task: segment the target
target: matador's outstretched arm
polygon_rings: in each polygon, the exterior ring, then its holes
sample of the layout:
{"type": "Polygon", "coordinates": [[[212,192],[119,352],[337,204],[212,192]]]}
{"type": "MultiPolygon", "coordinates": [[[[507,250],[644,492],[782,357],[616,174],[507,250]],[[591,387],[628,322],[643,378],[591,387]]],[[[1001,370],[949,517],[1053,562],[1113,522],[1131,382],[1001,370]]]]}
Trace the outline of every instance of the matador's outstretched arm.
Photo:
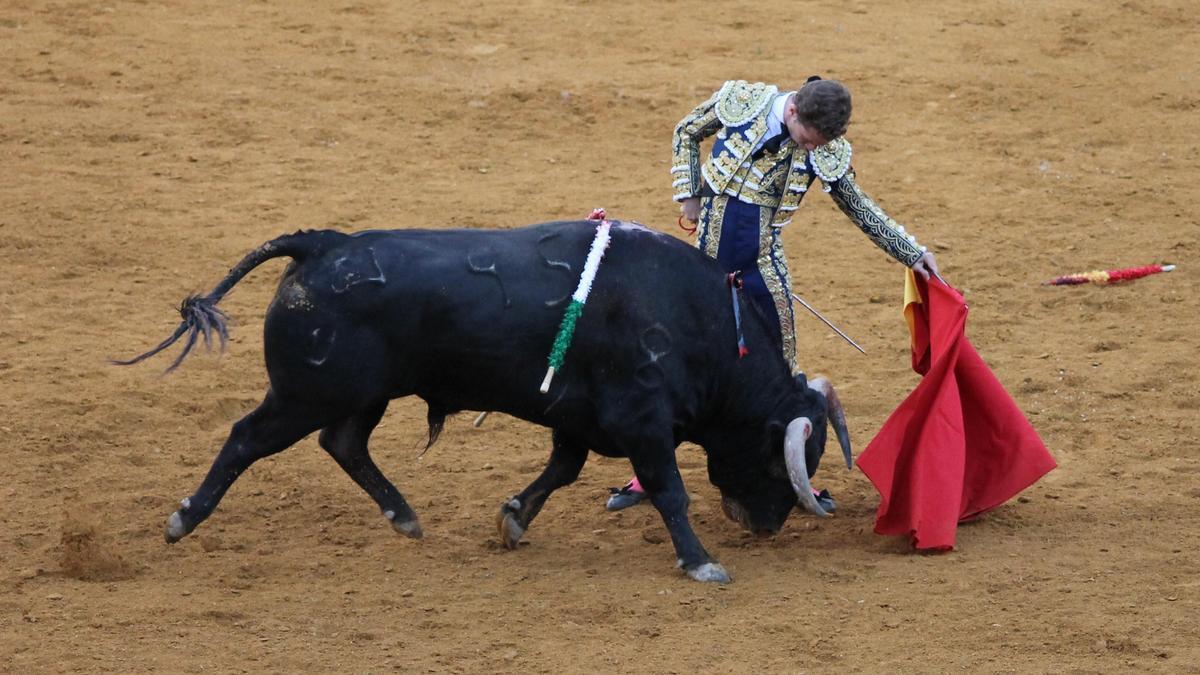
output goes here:
{"type": "Polygon", "coordinates": [[[895,259],[908,267],[912,267],[926,255],[927,248],[917,242],[915,236],[907,232],[904,227],[890,217],[856,184],[854,171],[850,170],[838,180],[832,182],[830,194],[840,209],[878,246],[895,259]]]}

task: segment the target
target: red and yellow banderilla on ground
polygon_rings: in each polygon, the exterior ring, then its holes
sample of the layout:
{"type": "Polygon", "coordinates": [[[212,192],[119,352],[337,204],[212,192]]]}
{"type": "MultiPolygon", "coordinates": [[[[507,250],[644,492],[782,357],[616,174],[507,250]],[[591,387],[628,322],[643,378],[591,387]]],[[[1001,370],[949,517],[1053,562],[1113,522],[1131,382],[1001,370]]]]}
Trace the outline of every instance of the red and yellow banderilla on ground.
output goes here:
{"type": "Polygon", "coordinates": [[[1108,284],[1132,280],[1162,272],[1169,272],[1175,270],[1175,264],[1153,264],[1150,265],[1109,270],[1096,270],[1082,273],[1060,276],[1045,282],[1043,285],[1075,285],[1087,283],[1108,284]]]}

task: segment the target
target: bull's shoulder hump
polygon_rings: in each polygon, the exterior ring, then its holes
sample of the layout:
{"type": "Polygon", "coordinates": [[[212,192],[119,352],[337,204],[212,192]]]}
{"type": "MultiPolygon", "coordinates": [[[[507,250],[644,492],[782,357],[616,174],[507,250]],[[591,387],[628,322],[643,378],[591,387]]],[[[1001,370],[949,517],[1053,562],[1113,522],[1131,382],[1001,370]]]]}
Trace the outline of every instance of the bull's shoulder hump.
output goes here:
{"type": "Polygon", "coordinates": [[[674,279],[691,278],[693,274],[718,278],[722,277],[719,264],[690,243],[668,233],[652,229],[638,223],[620,222],[613,225],[611,242],[604,258],[610,264],[622,265],[647,266],[671,270],[674,279]]]}
{"type": "Polygon", "coordinates": [[[661,247],[684,252],[698,253],[697,249],[692,245],[668,233],[651,228],[635,221],[613,221],[612,235],[614,239],[623,240],[628,239],[631,243],[635,242],[640,246],[650,246],[661,247]]]}
{"type": "Polygon", "coordinates": [[[562,230],[572,230],[590,221],[555,221],[513,228],[405,228],[364,230],[348,235],[358,240],[381,240],[385,239],[412,240],[470,241],[477,240],[519,238],[562,230]]]}

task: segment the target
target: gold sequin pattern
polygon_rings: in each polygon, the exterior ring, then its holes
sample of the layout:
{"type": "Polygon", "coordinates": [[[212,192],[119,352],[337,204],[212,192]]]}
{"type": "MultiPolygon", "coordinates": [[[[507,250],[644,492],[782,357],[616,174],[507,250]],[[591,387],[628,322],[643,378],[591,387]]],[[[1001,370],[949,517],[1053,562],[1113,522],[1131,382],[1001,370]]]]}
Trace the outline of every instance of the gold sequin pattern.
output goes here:
{"type": "Polygon", "coordinates": [[[809,160],[814,172],[827,186],[827,193],[830,184],[842,178],[848,171],[851,165],[852,149],[848,141],[843,137],[839,137],[809,152],[809,160]]]}
{"type": "Polygon", "coordinates": [[[717,258],[726,205],[728,201],[728,197],[721,195],[711,197],[707,197],[701,200],[701,211],[697,227],[697,246],[704,254],[713,259],[717,258]]]}
{"type": "Polygon", "coordinates": [[[771,227],[771,209],[760,209],[759,237],[759,256],[757,260],[757,266],[767,288],[771,294],[778,317],[783,355],[793,374],[798,372],[796,362],[796,339],[792,307],[790,274],[778,227],[771,227]]]}
{"type": "Polygon", "coordinates": [[[803,163],[799,164],[801,170],[797,170],[797,163],[793,162],[782,196],[773,218],[772,225],[776,227],[781,227],[789,223],[804,197],[812,180],[812,176],[803,170],[803,163]]]}
{"type": "Polygon", "coordinates": [[[671,174],[673,182],[673,196],[677,201],[697,195],[700,191],[701,167],[699,145],[700,141],[716,132],[722,126],[714,110],[720,91],[685,116],[675,128],[671,174]]]}
{"type": "Polygon", "coordinates": [[[736,127],[746,123],[765,110],[778,92],[777,87],[759,82],[752,84],[742,80],[726,82],[717,95],[716,113],[722,124],[727,127],[736,127]]]}
{"type": "MultiPolygon", "coordinates": [[[[762,115],[745,129],[737,131],[728,131],[723,150],[703,165],[702,171],[704,179],[718,193],[727,193],[740,194],[743,201],[774,207],[775,201],[755,195],[756,189],[747,190],[730,189],[735,176],[745,171],[747,167],[743,166],[750,156],[756,141],[766,133],[768,124],[766,115],[762,115]]],[[[752,164],[762,171],[766,162],[761,158],[752,164]]]]}

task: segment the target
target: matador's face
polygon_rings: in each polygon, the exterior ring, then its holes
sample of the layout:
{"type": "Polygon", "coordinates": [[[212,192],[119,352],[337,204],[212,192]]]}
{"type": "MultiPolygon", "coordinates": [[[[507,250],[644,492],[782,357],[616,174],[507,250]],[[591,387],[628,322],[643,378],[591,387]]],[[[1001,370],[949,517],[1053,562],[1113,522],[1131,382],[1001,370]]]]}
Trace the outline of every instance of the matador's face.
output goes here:
{"type": "Polygon", "coordinates": [[[800,121],[797,109],[794,103],[789,101],[784,110],[784,120],[791,138],[798,146],[810,151],[827,144],[832,139],[826,139],[818,132],[805,125],[800,121]]]}

